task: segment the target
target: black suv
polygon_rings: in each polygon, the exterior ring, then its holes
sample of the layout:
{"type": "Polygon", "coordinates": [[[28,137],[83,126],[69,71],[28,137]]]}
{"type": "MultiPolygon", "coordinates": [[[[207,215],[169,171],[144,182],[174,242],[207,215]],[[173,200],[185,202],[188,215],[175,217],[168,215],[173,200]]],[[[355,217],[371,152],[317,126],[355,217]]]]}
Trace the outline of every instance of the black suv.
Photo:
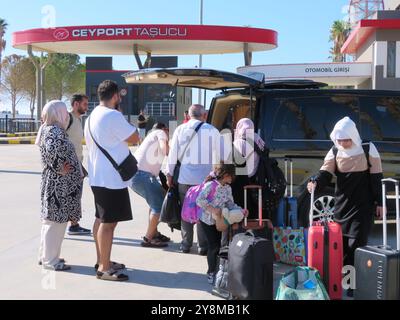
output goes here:
{"type": "MultiPolygon", "coordinates": [[[[323,89],[326,84],[305,80],[264,81],[264,76],[257,73],[246,76],[228,72],[200,69],[175,69],[147,69],[125,74],[127,83],[162,83],[171,85],[223,91],[212,100],[207,121],[220,130],[235,128],[237,121],[244,117],[253,119],[258,133],[263,137],[271,151],[271,156],[279,159],[283,168],[283,158],[292,158],[294,168],[294,190],[299,202],[299,218],[305,225],[309,207],[309,196],[306,191],[305,186],[310,177],[317,173],[326,154],[333,144],[329,136],[336,122],[347,115],[356,123],[363,141],[373,141],[381,155],[385,177],[400,178],[400,92],[395,91],[340,89],[323,89]]],[[[332,211],[333,205],[334,183],[321,194],[316,195],[315,205],[316,209],[315,215],[332,211]]]]}

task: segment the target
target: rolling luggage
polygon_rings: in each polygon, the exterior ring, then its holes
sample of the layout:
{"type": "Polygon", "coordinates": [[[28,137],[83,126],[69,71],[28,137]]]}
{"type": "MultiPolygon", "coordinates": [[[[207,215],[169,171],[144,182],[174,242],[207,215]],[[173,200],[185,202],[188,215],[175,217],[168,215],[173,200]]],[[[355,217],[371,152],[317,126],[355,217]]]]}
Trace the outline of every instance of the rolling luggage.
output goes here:
{"type": "Polygon", "coordinates": [[[322,278],[331,300],[338,300],[342,299],[342,279],[343,257],[343,240],[341,227],[338,223],[325,221],[314,223],[313,218],[314,189],[311,194],[310,215],[309,217],[310,225],[308,232],[308,266],[318,270],[322,278]]]}
{"type": "Polygon", "coordinates": [[[400,224],[399,193],[399,181],[392,179],[382,179],[383,214],[383,246],[367,246],[356,249],[355,254],[356,286],[353,297],[357,300],[400,300],[400,224]],[[386,183],[395,183],[396,219],[397,250],[392,249],[387,243],[387,223],[386,190],[386,183]]]}
{"type": "MultiPolygon", "coordinates": [[[[244,224],[245,229],[252,227],[256,230],[248,230],[243,233],[236,234],[229,246],[228,261],[228,278],[227,280],[228,290],[234,298],[242,300],[273,300],[273,250],[272,241],[256,235],[256,231],[264,230],[267,228],[262,218],[262,204],[259,210],[259,218],[256,224],[246,218],[244,224]]],[[[261,194],[261,186],[245,186],[245,199],[246,199],[248,189],[259,189],[261,194]]],[[[262,203],[261,196],[258,201],[262,203]]],[[[245,200],[245,209],[247,205],[247,201],[245,200]]]]}
{"type": "Polygon", "coordinates": [[[248,210],[248,191],[254,190],[258,190],[258,197],[257,195],[258,203],[258,219],[251,219],[245,218],[243,223],[241,225],[239,230],[244,232],[248,230],[252,230],[255,235],[261,237],[272,240],[272,225],[270,219],[263,219],[263,198],[262,193],[263,189],[262,186],[256,185],[249,185],[244,187],[244,208],[248,210]]]}
{"type": "Polygon", "coordinates": [[[288,187],[286,188],[285,195],[281,200],[277,209],[275,226],[280,227],[291,227],[295,229],[298,227],[298,209],[297,198],[293,196],[293,161],[290,159],[285,159],[285,177],[288,182],[288,161],[290,164],[290,196],[288,196],[288,187]]]}
{"type": "Polygon", "coordinates": [[[286,189],[285,195],[281,200],[278,207],[276,221],[276,225],[273,231],[273,240],[275,256],[276,261],[292,265],[300,266],[304,266],[307,264],[306,247],[306,231],[302,228],[298,228],[297,198],[293,197],[293,164],[291,159],[285,159],[285,177],[288,182],[288,162],[290,162],[290,197],[288,197],[288,186],[286,189]]]}

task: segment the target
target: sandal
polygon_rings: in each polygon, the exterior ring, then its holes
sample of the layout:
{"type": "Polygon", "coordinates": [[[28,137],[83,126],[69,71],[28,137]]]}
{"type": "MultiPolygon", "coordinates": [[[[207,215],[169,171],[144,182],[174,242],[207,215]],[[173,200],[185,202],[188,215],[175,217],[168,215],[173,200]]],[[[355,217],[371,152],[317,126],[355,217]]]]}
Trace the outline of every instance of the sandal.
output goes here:
{"type": "Polygon", "coordinates": [[[48,270],[57,271],[64,271],[69,270],[72,268],[69,266],[62,262],[59,262],[53,266],[51,265],[43,265],[43,268],[48,270]]]}
{"type": "Polygon", "coordinates": [[[162,242],[170,242],[171,240],[172,239],[164,235],[159,232],[153,237],[153,239],[157,239],[161,241],[162,242]]]}
{"type": "MultiPolygon", "coordinates": [[[[59,263],[64,263],[67,261],[63,258],[60,258],[59,261],[59,263]]],[[[38,262],[38,265],[42,265],[42,261],[40,259],[38,262]]]]}
{"type": "Polygon", "coordinates": [[[165,242],[163,242],[157,238],[154,238],[150,240],[148,238],[144,237],[143,238],[143,242],[142,240],[141,244],[143,247],[160,248],[166,247],[169,245],[165,242]]]}
{"type": "MultiPolygon", "coordinates": [[[[116,271],[122,270],[126,268],[126,266],[124,264],[111,261],[110,264],[111,264],[111,268],[116,271]]],[[[98,270],[99,266],[100,265],[96,263],[94,267],[96,271],[98,270]]]]}
{"type": "Polygon", "coordinates": [[[116,270],[111,269],[111,270],[104,272],[97,271],[96,276],[97,279],[109,281],[125,281],[129,280],[129,277],[127,275],[123,274],[116,270]]]}

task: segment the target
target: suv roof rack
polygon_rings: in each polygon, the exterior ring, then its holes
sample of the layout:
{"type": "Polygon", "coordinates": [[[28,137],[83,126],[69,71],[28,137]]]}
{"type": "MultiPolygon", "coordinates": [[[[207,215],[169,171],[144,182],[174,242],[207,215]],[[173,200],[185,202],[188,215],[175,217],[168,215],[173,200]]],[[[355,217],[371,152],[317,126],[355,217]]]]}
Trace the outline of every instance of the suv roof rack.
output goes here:
{"type": "Polygon", "coordinates": [[[306,89],[310,88],[311,89],[315,89],[322,88],[328,86],[328,84],[321,82],[317,82],[312,80],[304,79],[284,79],[280,80],[266,80],[264,84],[264,88],[269,89],[306,89]]]}

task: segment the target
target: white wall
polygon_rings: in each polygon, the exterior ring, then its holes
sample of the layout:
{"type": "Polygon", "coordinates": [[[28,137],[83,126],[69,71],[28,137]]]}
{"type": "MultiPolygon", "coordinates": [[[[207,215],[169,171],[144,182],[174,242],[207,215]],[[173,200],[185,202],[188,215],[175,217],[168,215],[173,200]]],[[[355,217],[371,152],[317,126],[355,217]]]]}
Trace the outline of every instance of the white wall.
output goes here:
{"type": "Polygon", "coordinates": [[[395,10],[400,4],[400,0],[386,0],[384,1],[385,9],[386,10],[395,10]]]}
{"type": "Polygon", "coordinates": [[[384,76],[386,79],[387,75],[387,42],[385,41],[376,41],[374,44],[374,67],[376,66],[383,65],[384,67],[384,76]]]}

